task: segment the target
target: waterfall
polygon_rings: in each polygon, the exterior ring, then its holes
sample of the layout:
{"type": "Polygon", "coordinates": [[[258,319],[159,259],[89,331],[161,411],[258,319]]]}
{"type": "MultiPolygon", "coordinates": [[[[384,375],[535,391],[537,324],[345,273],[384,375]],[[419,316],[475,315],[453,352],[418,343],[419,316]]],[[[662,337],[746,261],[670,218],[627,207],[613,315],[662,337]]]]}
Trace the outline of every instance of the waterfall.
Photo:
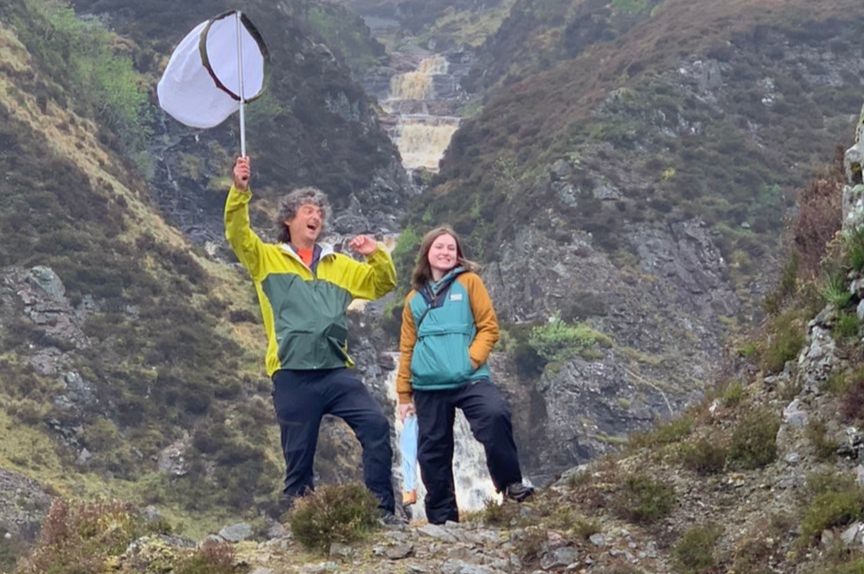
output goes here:
{"type": "MultiPolygon", "coordinates": [[[[480,443],[473,438],[469,425],[461,411],[457,409],[454,427],[454,452],[453,467],[457,501],[460,511],[478,510],[483,508],[487,500],[491,499],[501,502],[501,495],[496,492],[488,473],[484,449],[480,443]]],[[[399,362],[399,353],[388,353],[393,359],[397,367],[388,374],[387,385],[388,396],[395,402],[395,424],[398,447],[394,450],[399,454],[398,441],[403,426],[398,415],[398,398],[396,392],[396,380],[399,362]]],[[[411,507],[413,518],[426,518],[423,502],[426,492],[418,474],[417,503],[411,507]]],[[[397,500],[401,500],[402,483],[401,452],[396,458],[394,465],[394,476],[398,476],[397,485],[397,500]]]]}
{"type": "Polygon", "coordinates": [[[396,118],[388,132],[399,150],[404,168],[410,170],[424,169],[433,172],[438,172],[438,164],[460,123],[460,118],[453,115],[458,104],[460,91],[458,79],[452,74],[448,60],[441,54],[420,59],[415,70],[395,75],[390,80],[390,88],[386,98],[381,103],[385,112],[396,118]],[[427,112],[431,109],[435,110],[434,115],[427,112]]]}
{"type": "Polygon", "coordinates": [[[391,81],[391,98],[395,100],[426,100],[431,99],[433,88],[432,79],[429,75],[418,71],[394,76],[391,81]]]}
{"type": "Polygon", "coordinates": [[[437,171],[439,162],[459,124],[459,118],[451,118],[445,117],[433,118],[428,115],[428,119],[423,117],[402,117],[395,131],[395,141],[402,157],[403,166],[409,170],[424,168],[430,171],[437,171]]]}
{"type": "Polygon", "coordinates": [[[433,57],[424,59],[420,62],[417,70],[394,76],[391,80],[391,92],[389,100],[430,100],[434,98],[434,75],[446,75],[448,70],[448,61],[442,56],[438,55],[433,57]]]}

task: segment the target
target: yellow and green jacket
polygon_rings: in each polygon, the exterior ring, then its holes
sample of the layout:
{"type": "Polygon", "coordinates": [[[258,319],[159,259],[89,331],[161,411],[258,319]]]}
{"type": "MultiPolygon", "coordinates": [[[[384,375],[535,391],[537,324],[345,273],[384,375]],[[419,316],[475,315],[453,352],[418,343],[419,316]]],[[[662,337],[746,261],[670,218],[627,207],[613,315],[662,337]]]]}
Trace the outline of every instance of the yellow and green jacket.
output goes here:
{"type": "Polygon", "coordinates": [[[438,390],[456,388],[475,380],[491,377],[486,361],[499,336],[499,327],[491,299],[479,275],[458,266],[440,280],[429,284],[421,293],[413,289],[406,298],[403,312],[400,345],[400,365],[397,380],[397,391],[400,403],[411,402],[413,390],[438,390]]]}
{"type": "Polygon", "coordinates": [[[232,186],[225,204],[225,226],[227,239],[241,263],[248,271],[255,285],[268,339],[266,369],[269,376],[281,369],[328,369],[355,365],[347,353],[347,308],[353,299],[378,299],[396,286],[396,272],[390,255],[380,247],[362,263],[334,251],[331,246],[320,245],[320,254],[314,273],[288,245],[265,243],[251,230],[248,205],[251,197],[251,191],[243,192],[232,186]]]}

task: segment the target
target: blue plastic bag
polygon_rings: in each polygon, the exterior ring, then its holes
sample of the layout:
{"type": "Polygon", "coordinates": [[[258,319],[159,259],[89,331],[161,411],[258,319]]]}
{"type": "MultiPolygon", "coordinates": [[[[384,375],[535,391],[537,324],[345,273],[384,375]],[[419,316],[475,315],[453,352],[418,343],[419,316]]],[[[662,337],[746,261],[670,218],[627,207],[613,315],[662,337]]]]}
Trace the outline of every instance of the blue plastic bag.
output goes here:
{"type": "Polygon", "coordinates": [[[403,504],[409,505],[416,502],[417,476],[418,425],[416,416],[411,414],[405,420],[400,439],[400,444],[402,463],[403,485],[403,504]]]}

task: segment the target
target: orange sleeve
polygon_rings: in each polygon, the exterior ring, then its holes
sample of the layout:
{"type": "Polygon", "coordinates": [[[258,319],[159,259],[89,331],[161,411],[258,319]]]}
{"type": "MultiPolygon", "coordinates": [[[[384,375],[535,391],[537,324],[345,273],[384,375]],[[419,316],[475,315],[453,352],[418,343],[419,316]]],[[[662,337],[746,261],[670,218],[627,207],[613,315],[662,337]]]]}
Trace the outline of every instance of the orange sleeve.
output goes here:
{"type": "Polygon", "coordinates": [[[467,289],[470,303],[477,331],[476,335],[469,348],[469,356],[475,368],[482,366],[487,360],[500,335],[498,323],[491,298],[488,293],[482,280],[476,273],[465,273],[458,278],[467,289]]]}
{"type": "Polygon", "coordinates": [[[405,300],[402,316],[400,343],[400,352],[399,371],[397,375],[396,389],[399,397],[399,404],[411,403],[413,392],[411,382],[411,362],[415,343],[417,338],[413,315],[410,308],[410,301],[416,292],[412,290],[408,295],[405,300]]]}

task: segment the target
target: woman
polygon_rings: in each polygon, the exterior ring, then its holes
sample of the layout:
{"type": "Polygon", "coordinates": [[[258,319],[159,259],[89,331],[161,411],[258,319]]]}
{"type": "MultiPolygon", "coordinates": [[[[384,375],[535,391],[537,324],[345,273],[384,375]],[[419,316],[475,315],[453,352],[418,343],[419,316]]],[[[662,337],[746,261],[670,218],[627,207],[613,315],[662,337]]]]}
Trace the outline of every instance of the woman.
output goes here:
{"type": "Polygon", "coordinates": [[[458,520],[452,465],[454,446],[453,428],[456,407],[462,410],[476,439],[483,444],[492,481],[498,491],[519,503],[533,494],[533,488],[523,485],[512,429],[510,410],[499,389],[491,382],[487,360],[500,335],[497,320],[488,292],[476,271],[477,265],[465,259],[459,238],[451,228],[444,226],[430,231],[423,239],[412,279],[413,290],[407,296],[403,312],[400,347],[401,357],[397,385],[401,420],[416,412],[419,429],[418,460],[422,478],[427,490],[425,504],[428,521],[436,525],[458,520]]]}

